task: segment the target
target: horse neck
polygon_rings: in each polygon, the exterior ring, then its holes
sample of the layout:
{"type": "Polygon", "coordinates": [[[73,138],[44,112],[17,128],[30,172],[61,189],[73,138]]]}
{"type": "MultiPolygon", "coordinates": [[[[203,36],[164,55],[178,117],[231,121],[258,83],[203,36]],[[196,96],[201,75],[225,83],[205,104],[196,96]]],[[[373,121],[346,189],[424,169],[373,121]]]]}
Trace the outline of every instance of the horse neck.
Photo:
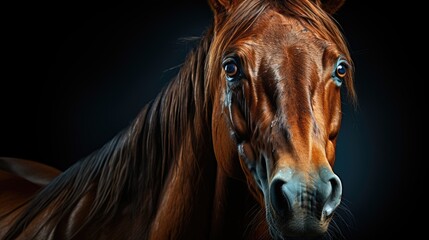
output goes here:
{"type": "MultiPolygon", "coordinates": [[[[130,239],[206,239],[217,231],[225,231],[223,227],[219,228],[215,223],[228,218],[227,212],[238,212],[234,208],[240,201],[223,209],[219,208],[219,202],[233,202],[231,197],[220,193],[229,186],[224,183],[225,177],[218,171],[214,153],[211,133],[212,95],[207,92],[205,77],[205,63],[212,36],[210,31],[201,41],[199,46],[189,54],[177,77],[161,92],[155,100],[147,105],[127,130],[122,132],[100,150],[73,166],[44,189],[30,203],[22,216],[11,228],[6,239],[13,239],[17,236],[43,211],[47,211],[51,217],[39,225],[45,228],[59,231],[64,226],[73,237],[78,230],[80,234],[112,234],[112,230],[120,236],[130,239]],[[81,222],[76,217],[76,212],[86,217],[81,222]],[[97,227],[98,231],[92,231],[93,227],[97,227]],[[215,213],[222,210],[221,215],[215,213]]],[[[244,208],[236,216],[245,214],[248,209],[244,208]]],[[[246,185],[239,185],[241,190],[246,189],[246,185]]]]}
{"type": "Polygon", "coordinates": [[[210,102],[205,91],[204,73],[205,61],[211,39],[210,31],[188,56],[177,77],[150,103],[145,107],[129,128],[119,134],[99,150],[73,166],[52,182],[31,201],[22,215],[11,228],[6,239],[13,239],[24,231],[27,225],[36,219],[41,213],[48,212],[50,217],[37,225],[46,228],[47,232],[62,229],[62,224],[70,234],[85,234],[96,226],[99,230],[91,234],[119,232],[126,239],[168,239],[194,235],[196,239],[208,232],[212,203],[216,166],[211,138],[210,102]],[[82,221],[76,217],[76,213],[83,216],[82,221]],[[197,226],[197,230],[188,227],[197,226]]]}
{"type": "Polygon", "coordinates": [[[151,216],[151,226],[148,231],[150,239],[165,239],[186,237],[197,238],[206,238],[209,231],[210,221],[216,174],[216,164],[211,137],[211,105],[205,87],[205,62],[211,39],[210,31],[201,41],[198,47],[191,52],[176,77],[140,115],[136,129],[141,128],[142,163],[140,167],[143,178],[138,182],[141,199],[145,204],[143,212],[144,217],[151,216]],[[148,196],[152,196],[149,200],[148,196]]]}
{"type": "MultiPolygon", "coordinates": [[[[173,149],[168,148],[161,150],[163,162],[171,161],[173,167],[160,175],[165,183],[160,192],[158,203],[158,209],[153,219],[148,239],[222,239],[234,236],[238,239],[244,238],[251,239],[255,236],[269,236],[265,220],[265,214],[248,190],[247,183],[230,177],[218,167],[213,148],[211,118],[218,119],[219,115],[212,116],[213,112],[212,96],[217,96],[208,86],[217,86],[205,78],[206,69],[204,67],[213,32],[209,32],[201,41],[200,46],[190,54],[176,79],[164,90],[172,95],[159,95],[153,105],[165,110],[167,118],[161,118],[160,125],[165,125],[164,133],[168,133],[167,142],[161,140],[157,143],[163,146],[180,146],[173,149]],[[183,96],[183,101],[177,101],[174,97],[183,96]],[[173,126],[169,132],[165,130],[173,126]]],[[[223,159],[223,161],[238,161],[238,159],[223,159]]]]}

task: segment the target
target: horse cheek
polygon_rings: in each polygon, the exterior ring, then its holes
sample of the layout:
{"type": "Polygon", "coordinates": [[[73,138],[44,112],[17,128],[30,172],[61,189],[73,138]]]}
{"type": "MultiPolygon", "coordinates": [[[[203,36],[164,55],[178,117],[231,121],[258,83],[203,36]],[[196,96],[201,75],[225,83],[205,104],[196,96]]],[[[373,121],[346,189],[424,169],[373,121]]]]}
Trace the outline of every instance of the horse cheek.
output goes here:
{"type": "Polygon", "coordinates": [[[214,106],[214,112],[218,114],[213,114],[212,121],[212,135],[214,150],[218,165],[228,176],[237,178],[242,179],[244,178],[239,162],[237,150],[237,146],[234,140],[231,136],[231,129],[228,118],[225,114],[226,111],[217,110],[222,107],[222,103],[214,106]]]}
{"type": "Polygon", "coordinates": [[[248,131],[247,125],[244,119],[243,115],[236,104],[231,104],[230,109],[231,112],[230,115],[232,126],[237,142],[241,142],[245,139],[246,139],[248,131]]]}

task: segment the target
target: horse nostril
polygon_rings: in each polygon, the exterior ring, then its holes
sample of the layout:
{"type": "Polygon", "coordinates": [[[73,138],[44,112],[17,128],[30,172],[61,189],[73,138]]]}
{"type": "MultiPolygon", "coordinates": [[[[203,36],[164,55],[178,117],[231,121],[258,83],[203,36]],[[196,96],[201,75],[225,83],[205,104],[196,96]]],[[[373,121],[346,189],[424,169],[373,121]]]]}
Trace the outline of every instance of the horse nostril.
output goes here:
{"type": "Polygon", "coordinates": [[[340,180],[338,176],[332,173],[332,175],[329,179],[328,185],[330,188],[330,192],[328,192],[328,194],[327,199],[323,208],[323,216],[327,217],[331,215],[341,202],[342,189],[342,185],[340,180]]]}
{"type": "Polygon", "coordinates": [[[288,199],[287,186],[287,182],[281,179],[276,179],[272,182],[270,191],[271,191],[270,195],[271,201],[272,206],[278,215],[285,216],[287,212],[289,212],[291,207],[288,199]]]}

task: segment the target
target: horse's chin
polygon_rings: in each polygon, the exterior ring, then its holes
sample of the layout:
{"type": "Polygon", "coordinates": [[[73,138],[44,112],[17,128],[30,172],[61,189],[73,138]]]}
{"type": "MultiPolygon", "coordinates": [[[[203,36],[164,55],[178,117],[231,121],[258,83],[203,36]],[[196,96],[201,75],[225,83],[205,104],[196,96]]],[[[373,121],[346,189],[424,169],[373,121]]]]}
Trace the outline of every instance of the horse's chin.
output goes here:
{"type": "Polygon", "coordinates": [[[267,217],[270,233],[274,239],[285,239],[289,237],[315,237],[323,235],[327,230],[329,225],[330,219],[318,219],[314,216],[308,214],[302,213],[292,213],[286,218],[279,218],[267,212],[267,217]]]}

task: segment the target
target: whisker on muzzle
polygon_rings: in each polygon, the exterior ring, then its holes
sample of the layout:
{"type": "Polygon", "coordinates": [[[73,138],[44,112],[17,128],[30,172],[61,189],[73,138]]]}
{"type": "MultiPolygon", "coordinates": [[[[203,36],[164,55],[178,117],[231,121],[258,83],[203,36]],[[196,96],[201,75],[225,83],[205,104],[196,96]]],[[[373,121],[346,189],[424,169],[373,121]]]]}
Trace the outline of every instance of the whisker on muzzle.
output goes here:
{"type": "Polygon", "coordinates": [[[348,201],[344,199],[343,198],[341,203],[338,207],[335,213],[328,229],[329,234],[331,238],[336,239],[349,239],[352,233],[356,226],[355,218],[354,218],[353,214],[349,209],[346,203],[348,201]]]}

